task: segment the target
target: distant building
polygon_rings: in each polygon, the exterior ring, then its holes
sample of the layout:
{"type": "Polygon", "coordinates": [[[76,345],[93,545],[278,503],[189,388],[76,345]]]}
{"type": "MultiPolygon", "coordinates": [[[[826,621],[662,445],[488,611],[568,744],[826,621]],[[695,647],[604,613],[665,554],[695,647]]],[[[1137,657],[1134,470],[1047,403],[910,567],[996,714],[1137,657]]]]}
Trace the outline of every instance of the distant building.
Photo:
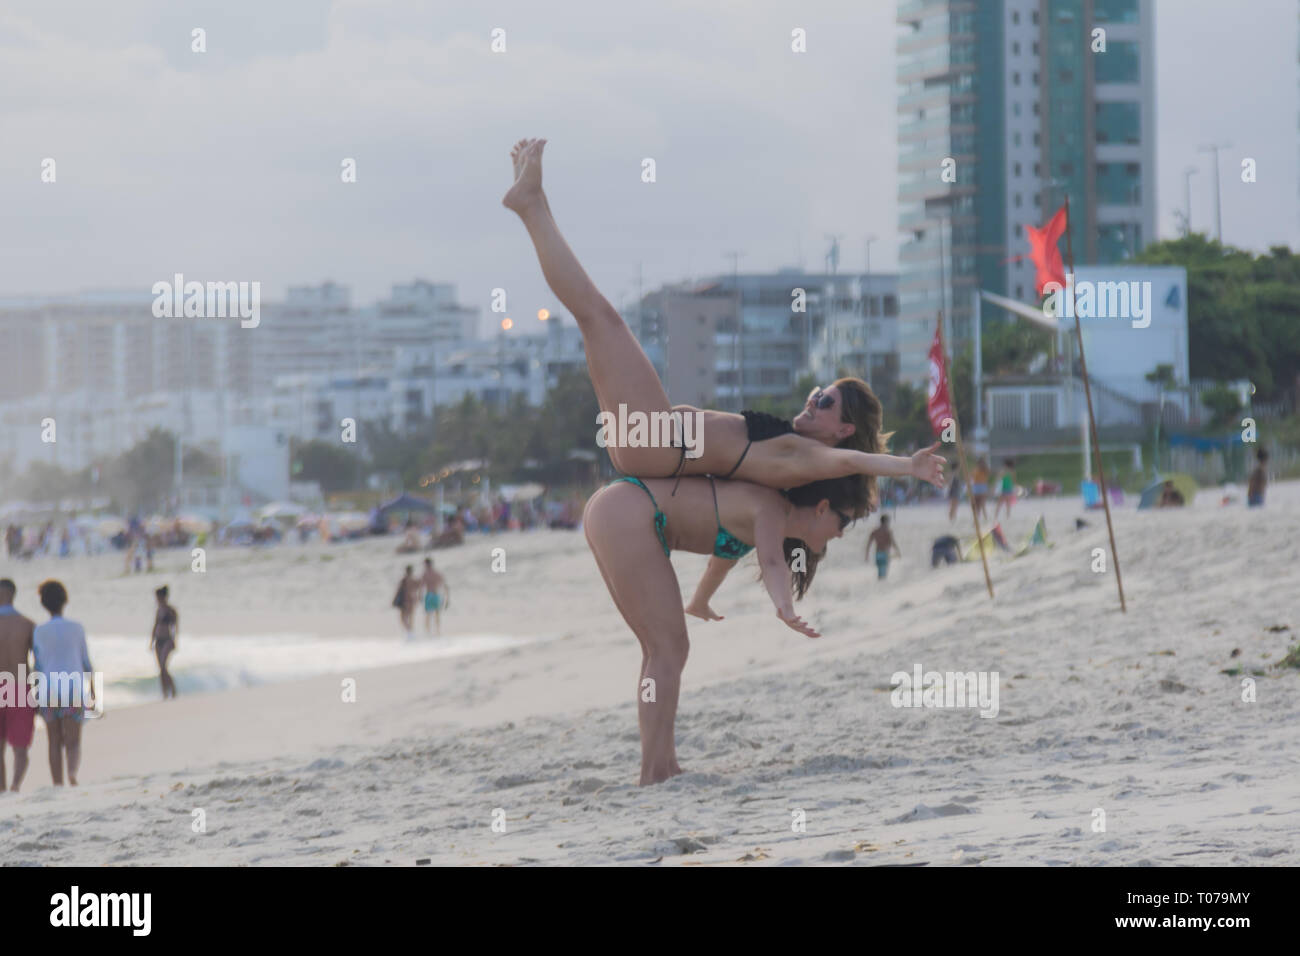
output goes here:
{"type": "MultiPolygon", "coordinates": [[[[1159,417],[1167,427],[1201,422],[1203,415],[1190,380],[1186,269],[1178,266],[1096,266],[1077,269],[1075,288],[1090,284],[1088,295],[1100,290],[1108,303],[1106,311],[1125,313],[1080,317],[1097,427],[1129,439],[1141,438],[1159,417]],[[1165,389],[1146,379],[1160,365],[1170,366],[1174,387],[1165,389]],[[1127,290],[1136,282],[1144,315],[1138,316],[1135,302],[1127,290]]],[[[1067,345],[1057,353],[1072,359],[1029,375],[986,376],[984,390],[991,445],[1002,448],[1077,442],[1086,417],[1085,396],[1077,358],[1067,345]]],[[[1073,318],[1062,319],[1062,343],[1072,338],[1073,318]]]]}
{"type": "Polygon", "coordinates": [[[788,268],[774,273],[712,276],[694,283],[667,286],[644,297],[640,310],[624,314],[631,327],[642,327],[642,344],[660,372],[671,402],[739,410],[765,398],[786,399],[803,374],[828,382],[841,372],[860,377],[888,391],[896,379],[897,353],[897,276],[890,275],[815,274],[788,268]]]}
{"type": "Polygon", "coordinates": [[[1040,226],[1070,195],[1074,257],[1079,264],[1106,264],[1126,260],[1155,238],[1154,3],[1142,0],[899,0],[897,21],[905,29],[898,38],[899,189],[901,378],[912,383],[926,379],[927,349],[937,312],[947,304],[955,347],[971,340],[972,292],[978,287],[1024,302],[1037,301],[1024,225],[1040,226]]]}

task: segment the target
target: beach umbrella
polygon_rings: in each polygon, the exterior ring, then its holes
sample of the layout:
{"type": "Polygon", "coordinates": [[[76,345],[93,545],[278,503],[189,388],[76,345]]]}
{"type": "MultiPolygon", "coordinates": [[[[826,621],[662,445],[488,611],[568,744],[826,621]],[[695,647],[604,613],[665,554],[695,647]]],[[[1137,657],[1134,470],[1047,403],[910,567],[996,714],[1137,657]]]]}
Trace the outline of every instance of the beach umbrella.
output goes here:
{"type": "Polygon", "coordinates": [[[1163,476],[1143,489],[1138,506],[1139,510],[1156,507],[1162,494],[1163,486],[1166,481],[1171,481],[1174,487],[1182,497],[1185,505],[1191,505],[1198,489],[1195,479],[1184,473],[1171,473],[1163,476]]]}
{"type": "Polygon", "coordinates": [[[120,517],[110,516],[106,516],[98,518],[93,526],[95,531],[99,534],[105,537],[110,538],[125,531],[127,527],[126,521],[120,517]]]}
{"type": "Polygon", "coordinates": [[[545,493],[545,487],[537,483],[527,483],[517,487],[512,491],[502,489],[513,502],[530,501],[545,493]]]}
{"type": "Polygon", "coordinates": [[[196,534],[210,531],[215,522],[206,516],[194,513],[183,513],[172,518],[172,526],[179,520],[181,528],[186,532],[196,534]]]}
{"type": "Polygon", "coordinates": [[[396,498],[380,506],[379,513],[385,515],[393,511],[420,512],[431,513],[435,511],[434,505],[425,499],[404,492],[396,498]]]}
{"type": "Polygon", "coordinates": [[[268,504],[258,510],[257,515],[263,519],[291,519],[300,517],[308,511],[305,507],[296,503],[283,501],[276,501],[268,504]]]}

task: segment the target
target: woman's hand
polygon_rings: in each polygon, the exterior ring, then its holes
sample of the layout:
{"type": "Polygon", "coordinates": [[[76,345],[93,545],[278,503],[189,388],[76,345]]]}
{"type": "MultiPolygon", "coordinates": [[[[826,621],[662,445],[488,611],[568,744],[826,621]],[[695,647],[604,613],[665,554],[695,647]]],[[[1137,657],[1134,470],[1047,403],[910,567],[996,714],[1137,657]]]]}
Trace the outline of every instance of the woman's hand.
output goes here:
{"type": "Polygon", "coordinates": [[[713,620],[723,620],[724,617],[715,613],[709,606],[707,602],[700,602],[692,600],[684,609],[686,613],[708,621],[713,620]]]}
{"type": "Polygon", "coordinates": [[[939,447],[940,443],[936,442],[930,446],[917,452],[911,456],[911,476],[930,483],[940,488],[944,487],[943,474],[943,467],[945,459],[934,452],[939,447]]]}
{"type": "Polygon", "coordinates": [[[777,608],[777,616],[790,628],[810,638],[817,638],[821,635],[809,624],[795,614],[792,607],[777,608]]]}

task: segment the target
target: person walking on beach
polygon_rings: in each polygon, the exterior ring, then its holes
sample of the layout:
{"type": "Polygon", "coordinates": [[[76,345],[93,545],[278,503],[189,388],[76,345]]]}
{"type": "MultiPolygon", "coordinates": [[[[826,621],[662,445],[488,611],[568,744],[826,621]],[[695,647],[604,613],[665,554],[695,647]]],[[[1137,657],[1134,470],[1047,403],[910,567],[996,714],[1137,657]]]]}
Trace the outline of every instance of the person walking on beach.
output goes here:
{"type": "Polygon", "coordinates": [[[399,583],[398,589],[393,601],[393,606],[399,609],[399,614],[402,627],[408,639],[413,639],[413,618],[416,601],[420,592],[420,580],[414,576],[414,570],[412,565],[406,565],[404,576],[399,583]]]}
{"type": "Polygon", "coordinates": [[[1016,499],[1014,463],[1013,459],[1005,459],[1004,464],[1004,469],[1001,475],[998,499],[995,508],[994,520],[998,519],[1001,509],[1005,506],[1008,519],[1010,515],[1012,506],[1016,499]]]}
{"type": "Polygon", "coordinates": [[[987,518],[986,505],[989,489],[988,484],[991,472],[986,458],[980,458],[973,469],[971,477],[972,483],[972,496],[976,512],[982,518],[987,518]]]}
{"type": "Polygon", "coordinates": [[[1267,474],[1266,467],[1269,456],[1267,450],[1261,447],[1256,451],[1257,463],[1249,476],[1247,493],[1248,507],[1260,507],[1264,504],[1265,492],[1267,484],[1267,474]]]}
{"type": "Polygon", "coordinates": [[[69,784],[75,786],[81,755],[81,727],[85,707],[93,704],[93,692],[88,682],[92,673],[84,628],[80,623],[64,618],[62,612],[68,601],[67,590],[58,580],[46,580],[38,588],[41,603],[50,615],[50,620],[35,627],[33,637],[34,672],[44,675],[45,699],[41,702],[41,714],[46,723],[52,782],[62,786],[65,757],[69,784]]]}
{"type": "Polygon", "coordinates": [[[35,710],[27,699],[28,686],[24,677],[29,670],[29,656],[32,648],[34,628],[33,622],[15,610],[12,603],[16,593],[16,586],[11,579],[0,579],[0,675],[8,675],[11,690],[0,690],[0,793],[6,789],[4,748],[7,743],[14,750],[14,770],[11,791],[18,791],[28,766],[28,753],[34,734],[35,710]]]}
{"type": "Polygon", "coordinates": [[[155,594],[157,607],[149,647],[154,651],[159,666],[161,687],[164,699],[177,697],[176,685],[167,668],[168,658],[176,648],[178,637],[178,611],[168,603],[169,591],[167,585],[156,589],[155,594]]]}
{"type": "Polygon", "coordinates": [[[950,523],[954,521],[960,504],[962,489],[962,483],[960,471],[954,471],[947,494],[949,503],[949,519],[950,523]]]}
{"type": "Polygon", "coordinates": [[[898,547],[889,524],[889,517],[881,514],[879,526],[871,532],[867,540],[865,558],[870,559],[871,549],[874,542],[876,549],[876,555],[875,559],[879,580],[885,579],[887,575],[891,550],[901,558],[901,551],[898,547]]]}
{"type": "Polygon", "coordinates": [[[442,608],[449,605],[449,587],[443,575],[437,571],[431,558],[427,558],[423,561],[425,566],[420,582],[424,592],[424,603],[426,634],[430,631],[431,618],[436,622],[438,635],[440,636],[441,624],[440,616],[442,608]]]}

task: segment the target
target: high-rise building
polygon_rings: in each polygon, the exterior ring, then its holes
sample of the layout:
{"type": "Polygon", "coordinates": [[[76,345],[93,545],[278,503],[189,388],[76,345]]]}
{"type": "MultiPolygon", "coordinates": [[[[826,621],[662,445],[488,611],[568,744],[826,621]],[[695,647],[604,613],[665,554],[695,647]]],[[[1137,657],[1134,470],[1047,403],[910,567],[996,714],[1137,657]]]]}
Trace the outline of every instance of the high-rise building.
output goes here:
{"type": "Polygon", "coordinates": [[[899,0],[898,77],[899,84],[900,378],[919,383],[927,377],[927,349],[938,310],[946,308],[956,348],[971,338],[972,294],[980,288],[1023,301],[1037,300],[1024,226],[1042,224],[1070,195],[1072,251],[1078,264],[1107,264],[1128,259],[1155,237],[1154,25],[1152,0],[899,0]]]}

